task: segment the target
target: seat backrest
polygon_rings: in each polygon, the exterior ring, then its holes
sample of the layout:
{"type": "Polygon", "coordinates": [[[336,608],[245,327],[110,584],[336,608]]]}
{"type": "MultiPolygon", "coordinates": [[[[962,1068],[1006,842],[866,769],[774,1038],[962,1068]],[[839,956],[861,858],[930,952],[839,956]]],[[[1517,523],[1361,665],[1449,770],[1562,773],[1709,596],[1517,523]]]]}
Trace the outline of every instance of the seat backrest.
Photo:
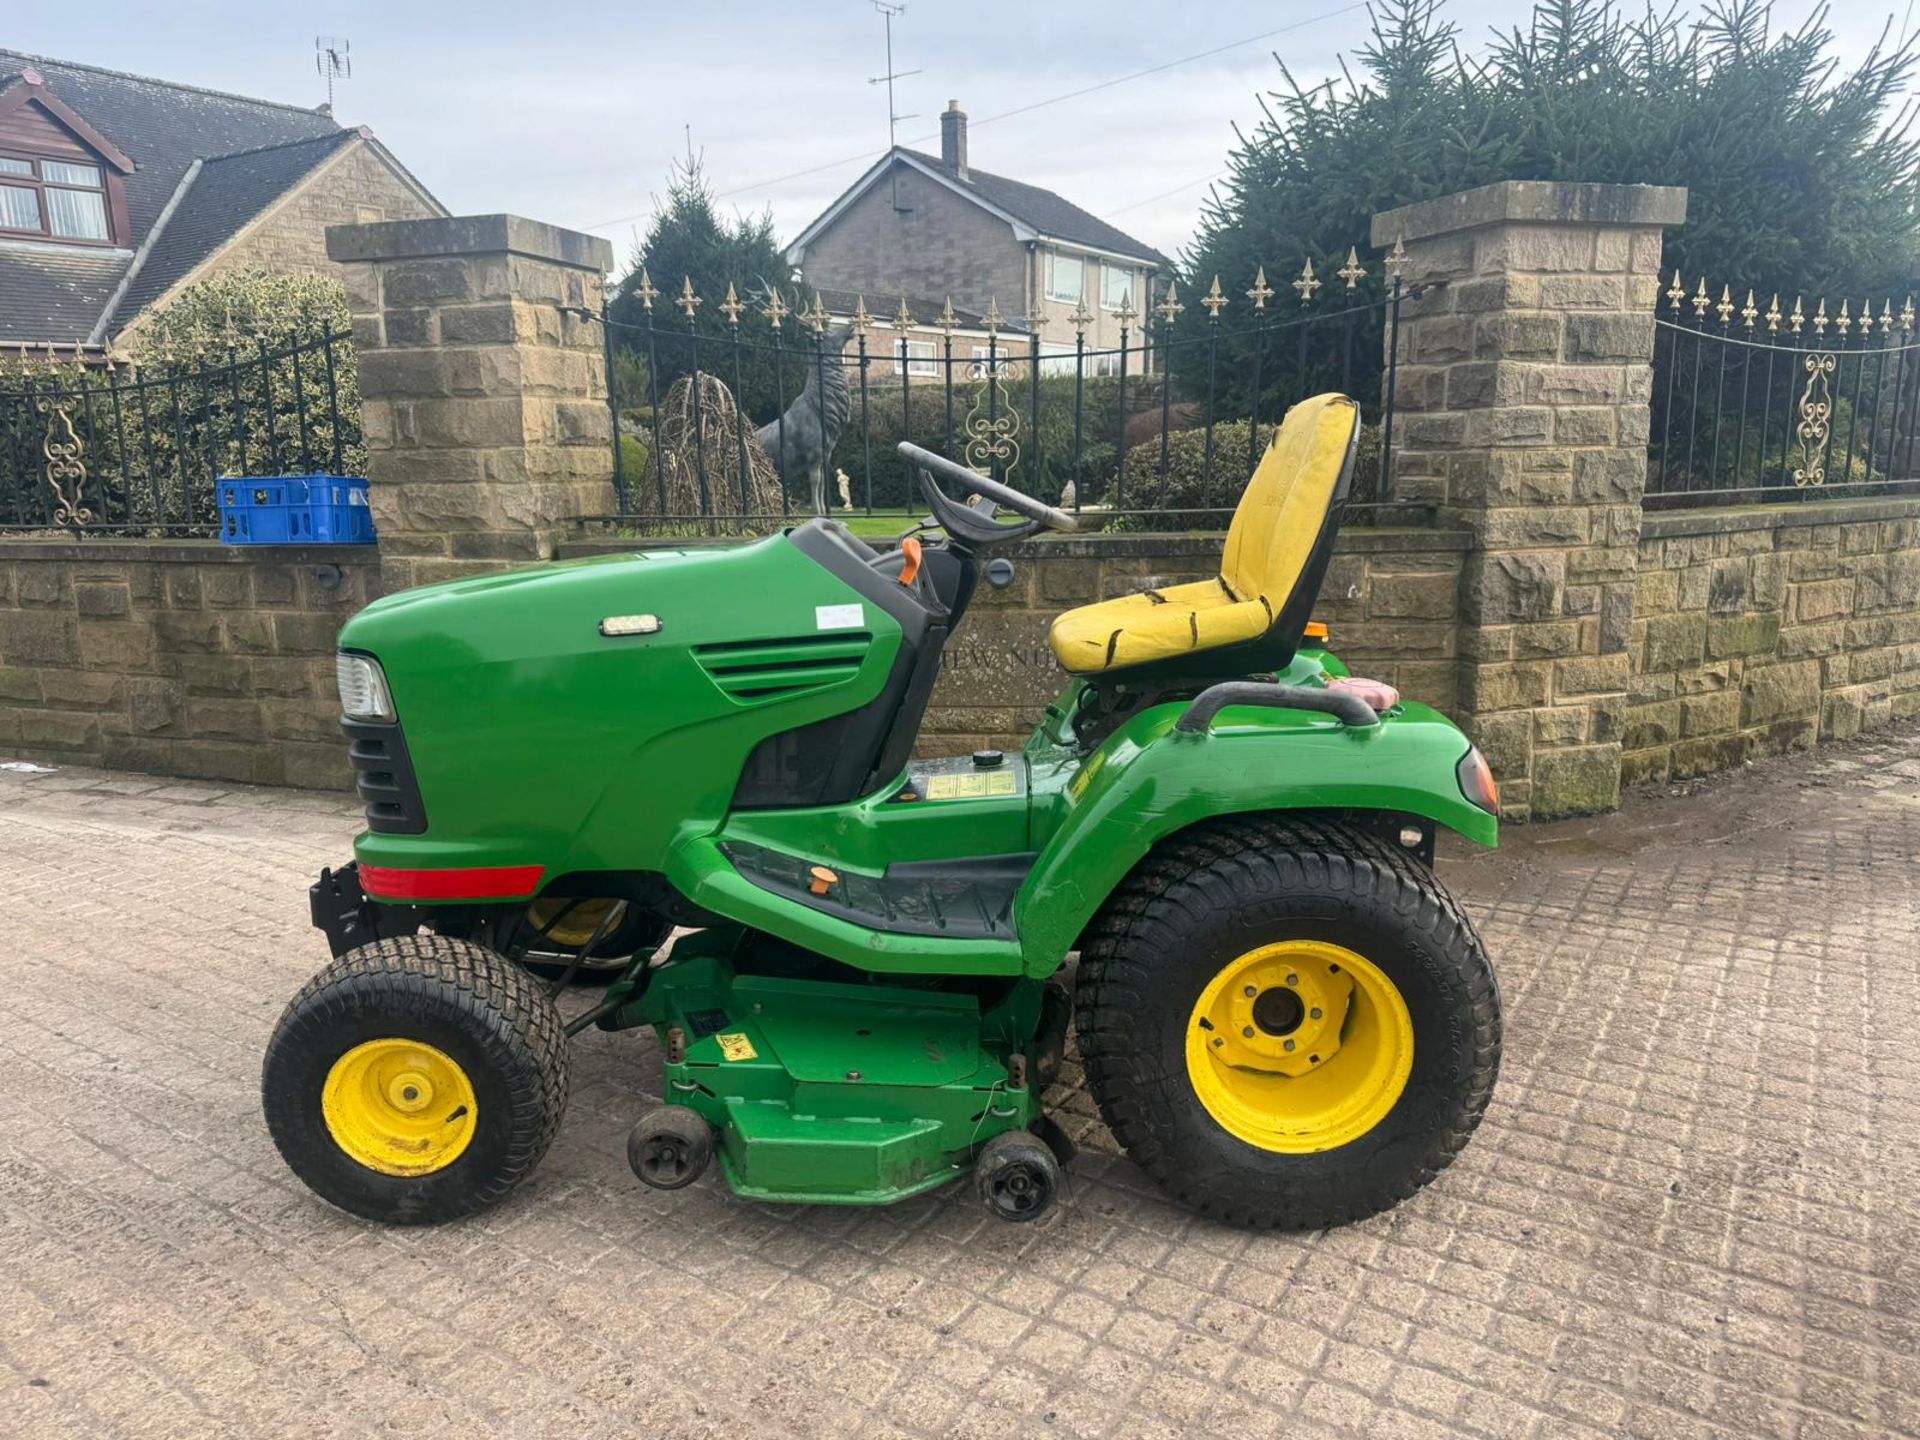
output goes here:
{"type": "Polygon", "coordinates": [[[1342,394],[1328,393],[1303,400],[1289,410],[1239,502],[1226,539],[1221,576],[1240,601],[1264,599],[1275,618],[1285,613],[1305,576],[1334,504],[1345,499],[1343,481],[1359,418],[1358,404],[1342,394]]]}

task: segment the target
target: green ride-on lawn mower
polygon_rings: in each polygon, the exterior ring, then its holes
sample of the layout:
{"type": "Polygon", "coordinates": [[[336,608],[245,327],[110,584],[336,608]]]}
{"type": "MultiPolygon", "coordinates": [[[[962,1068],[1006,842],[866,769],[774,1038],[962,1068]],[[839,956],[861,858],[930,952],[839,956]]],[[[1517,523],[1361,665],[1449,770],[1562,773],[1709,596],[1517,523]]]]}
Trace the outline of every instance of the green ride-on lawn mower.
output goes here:
{"type": "Polygon", "coordinates": [[[993,549],[1074,520],[1030,496],[908,444],[932,518],[880,552],[824,517],[735,548],[650,551],[413,589],[368,605],[339,637],[343,719],[368,816],[351,864],[321,874],[310,904],[336,958],[292,999],[263,1064],[265,1117],[281,1154],[313,1191],[352,1213],[394,1223],[445,1221],[499,1200],[533,1169],[552,1140],[567,1098],[567,1035],[652,1026],[664,1054],[664,1102],[639,1118],[627,1150],[641,1180],[667,1190],[693,1182],[716,1154],[734,1192],[753,1199],[877,1205],[971,1176],[988,1208],[1011,1221],[1037,1218],[1056,1197],[1072,1142],[1041,1107],[1074,1023],[1088,1086],[1119,1144],[1172,1198],[1244,1226],[1326,1227],[1384,1209],[1434,1177],[1463,1145],[1489,1102],[1501,1044],[1498,990],[1478,936],[1431,870],[1438,827],[1493,844],[1497,794],[1481,755],[1444,716],[1346,672],[1309,620],[1353,470],[1359,410],[1346,396],[1319,395],[1289,412],[1237,508],[1218,578],[1125,596],[1061,614],[1049,642],[1071,681],[1020,754],[910,759],[946,644],[983,579],[1004,585],[1013,572],[993,549]],[[565,1024],[554,998],[586,977],[603,987],[565,1024]]]}

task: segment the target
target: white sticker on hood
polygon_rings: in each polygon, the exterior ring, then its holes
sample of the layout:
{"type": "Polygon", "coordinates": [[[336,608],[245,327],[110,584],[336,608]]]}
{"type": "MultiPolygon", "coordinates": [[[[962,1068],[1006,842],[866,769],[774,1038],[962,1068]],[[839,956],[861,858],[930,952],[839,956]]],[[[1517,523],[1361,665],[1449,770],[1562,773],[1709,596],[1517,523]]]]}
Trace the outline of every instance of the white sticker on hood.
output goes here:
{"type": "Polygon", "coordinates": [[[821,631],[864,628],[864,607],[858,603],[816,606],[816,629],[821,631]]]}

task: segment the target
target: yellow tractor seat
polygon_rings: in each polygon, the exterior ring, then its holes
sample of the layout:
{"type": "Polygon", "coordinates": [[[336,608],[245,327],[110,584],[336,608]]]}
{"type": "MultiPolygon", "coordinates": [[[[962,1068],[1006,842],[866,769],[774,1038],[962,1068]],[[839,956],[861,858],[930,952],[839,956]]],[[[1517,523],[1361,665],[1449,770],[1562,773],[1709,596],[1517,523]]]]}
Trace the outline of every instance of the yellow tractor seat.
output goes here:
{"type": "Polygon", "coordinates": [[[1093,675],[1152,666],[1158,671],[1194,669],[1193,657],[1204,652],[1202,665],[1222,674],[1240,674],[1285,666],[1299,645],[1330,554],[1340,508],[1349,488],[1359,426],[1359,406],[1343,394],[1327,393],[1299,402],[1287,414],[1240,499],[1227,536],[1218,578],[1132,594],[1067,611],[1054,620],[1048,640],[1062,668],[1075,675],[1093,675]]]}

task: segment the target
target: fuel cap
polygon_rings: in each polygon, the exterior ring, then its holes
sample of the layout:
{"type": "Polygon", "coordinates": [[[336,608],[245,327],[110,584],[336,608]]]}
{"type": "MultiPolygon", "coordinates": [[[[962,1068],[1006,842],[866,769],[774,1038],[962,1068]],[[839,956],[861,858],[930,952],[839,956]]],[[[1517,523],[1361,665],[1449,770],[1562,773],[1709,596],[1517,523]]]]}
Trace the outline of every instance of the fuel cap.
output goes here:
{"type": "Polygon", "coordinates": [[[972,763],[976,768],[989,769],[998,767],[1003,763],[1004,757],[1003,752],[996,750],[981,750],[973,752],[972,763]]]}

